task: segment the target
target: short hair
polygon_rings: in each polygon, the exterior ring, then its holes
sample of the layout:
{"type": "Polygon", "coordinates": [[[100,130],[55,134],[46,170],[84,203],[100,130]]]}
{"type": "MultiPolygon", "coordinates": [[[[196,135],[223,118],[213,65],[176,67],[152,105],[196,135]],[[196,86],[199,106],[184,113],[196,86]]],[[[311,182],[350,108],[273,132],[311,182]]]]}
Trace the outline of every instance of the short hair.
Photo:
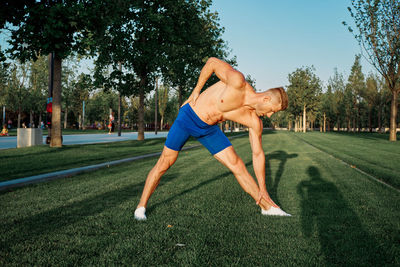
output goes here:
{"type": "Polygon", "coordinates": [[[273,88],[268,90],[271,91],[275,91],[274,93],[278,94],[279,93],[281,101],[281,111],[287,109],[288,105],[288,96],[283,87],[279,87],[277,88],[273,88]]]}

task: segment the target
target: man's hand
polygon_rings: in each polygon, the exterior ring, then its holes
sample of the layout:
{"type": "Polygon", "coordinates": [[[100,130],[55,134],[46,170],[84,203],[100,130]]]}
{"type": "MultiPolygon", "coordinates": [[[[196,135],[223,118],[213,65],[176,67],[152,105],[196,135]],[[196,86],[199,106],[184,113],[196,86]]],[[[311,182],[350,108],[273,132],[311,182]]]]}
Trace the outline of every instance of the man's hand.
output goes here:
{"type": "Polygon", "coordinates": [[[192,104],[194,107],[199,96],[199,92],[198,92],[195,90],[194,90],[187,100],[183,103],[181,107],[188,103],[192,102],[192,104]]]}
{"type": "Polygon", "coordinates": [[[273,200],[270,197],[266,190],[260,190],[259,192],[258,199],[256,203],[258,206],[263,198],[269,205],[270,205],[274,207],[280,208],[279,207],[279,206],[275,204],[273,200]]]}

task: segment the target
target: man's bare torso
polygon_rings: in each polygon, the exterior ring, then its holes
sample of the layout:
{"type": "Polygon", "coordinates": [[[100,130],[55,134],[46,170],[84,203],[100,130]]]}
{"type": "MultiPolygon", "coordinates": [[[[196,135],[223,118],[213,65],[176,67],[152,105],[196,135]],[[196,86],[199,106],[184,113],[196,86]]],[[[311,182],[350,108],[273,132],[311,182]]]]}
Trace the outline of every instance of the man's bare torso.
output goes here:
{"type": "Polygon", "coordinates": [[[221,81],[219,81],[202,92],[199,96],[194,106],[192,101],[190,104],[197,115],[205,122],[210,125],[213,125],[228,120],[236,121],[243,124],[244,118],[253,118],[258,118],[253,109],[244,105],[246,96],[249,92],[254,92],[254,90],[247,82],[244,90],[229,88],[226,84],[221,81]]]}

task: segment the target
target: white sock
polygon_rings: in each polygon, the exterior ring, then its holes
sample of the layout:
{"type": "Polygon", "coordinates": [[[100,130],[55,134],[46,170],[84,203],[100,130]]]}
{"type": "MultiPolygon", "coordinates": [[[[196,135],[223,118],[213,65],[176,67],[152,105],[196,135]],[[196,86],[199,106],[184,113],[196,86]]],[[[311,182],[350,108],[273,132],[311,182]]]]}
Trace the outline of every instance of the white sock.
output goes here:
{"type": "Polygon", "coordinates": [[[140,207],[136,209],[134,213],[134,216],[136,220],[146,220],[147,218],[145,214],[146,208],[144,207],[140,207]]]}
{"type": "Polygon", "coordinates": [[[283,216],[291,216],[291,215],[285,212],[279,208],[278,208],[271,206],[270,209],[266,210],[261,210],[262,215],[266,215],[283,216]]]}

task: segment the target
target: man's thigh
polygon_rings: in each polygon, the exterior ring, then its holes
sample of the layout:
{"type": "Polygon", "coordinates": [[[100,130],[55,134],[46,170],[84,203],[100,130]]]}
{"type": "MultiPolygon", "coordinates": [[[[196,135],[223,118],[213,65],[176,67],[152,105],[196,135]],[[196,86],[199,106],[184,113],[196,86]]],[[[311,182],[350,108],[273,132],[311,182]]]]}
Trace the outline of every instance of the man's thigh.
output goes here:
{"type": "Polygon", "coordinates": [[[230,169],[234,168],[238,163],[242,163],[242,161],[241,159],[237,154],[233,147],[234,146],[230,146],[215,154],[214,157],[225,166],[230,169]]]}

